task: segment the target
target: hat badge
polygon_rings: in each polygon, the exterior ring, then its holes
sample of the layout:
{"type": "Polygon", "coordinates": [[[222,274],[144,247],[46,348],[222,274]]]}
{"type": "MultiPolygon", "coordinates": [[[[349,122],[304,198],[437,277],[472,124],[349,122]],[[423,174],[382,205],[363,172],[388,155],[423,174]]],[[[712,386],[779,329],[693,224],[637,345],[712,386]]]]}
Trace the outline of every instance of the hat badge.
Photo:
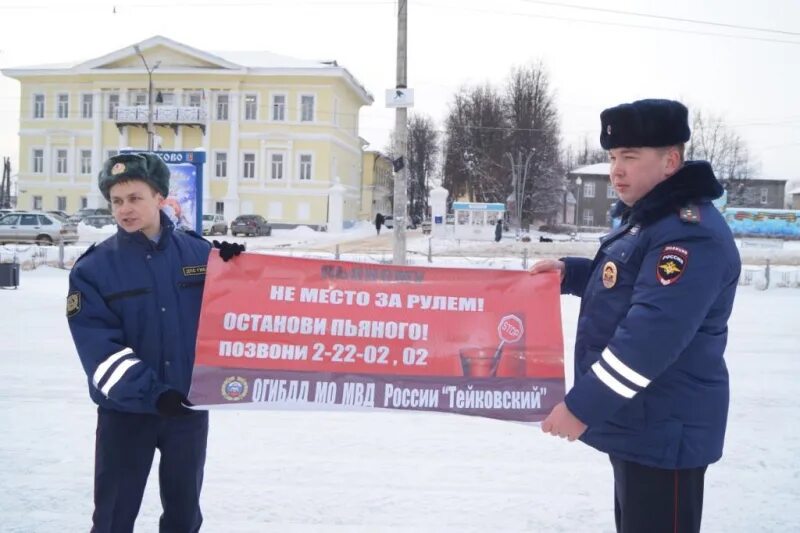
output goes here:
{"type": "Polygon", "coordinates": [[[113,175],[117,175],[122,173],[125,172],[126,168],[124,164],[120,162],[114,165],[111,170],[111,174],[113,175]]]}
{"type": "Polygon", "coordinates": [[[608,125],[606,131],[608,136],[612,134],[612,129],[611,125],[608,125]]]}

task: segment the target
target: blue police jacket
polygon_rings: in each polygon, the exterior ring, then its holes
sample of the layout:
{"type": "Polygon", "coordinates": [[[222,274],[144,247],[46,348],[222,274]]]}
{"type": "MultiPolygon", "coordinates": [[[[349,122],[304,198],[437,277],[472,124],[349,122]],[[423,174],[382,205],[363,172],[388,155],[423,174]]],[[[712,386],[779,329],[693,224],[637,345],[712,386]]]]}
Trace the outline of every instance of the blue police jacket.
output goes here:
{"type": "Polygon", "coordinates": [[[156,245],[141,232],[129,233],[120,228],[116,234],[88,250],[75,264],[70,274],[67,307],[68,323],[83,367],[88,377],[90,396],[97,405],[120,411],[139,413],[156,413],[156,400],[161,393],[170,388],[187,394],[190,386],[203,287],[210,244],[195,233],[176,229],[162,212],[161,217],[162,233],[156,245]]]}
{"type": "Polygon", "coordinates": [[[588,427],[580,440],[615,457],[659,468],[692,468],[710,464],[721,458],[729,403],[728,373],[723,357],[727,340],[727,322],[731,313],[741,265],[734,239],[720,212],[709,201],[720,196],[723,190],[707,162],[687,162],[678,172],[660,184],[630,208],[619,202],[615,209],[624,222],[604,238],[595,259],[564,258],[566,268],[561,292],[582,297],[575,349],[575,384],[566,397],[566,406],[588,427]]]}

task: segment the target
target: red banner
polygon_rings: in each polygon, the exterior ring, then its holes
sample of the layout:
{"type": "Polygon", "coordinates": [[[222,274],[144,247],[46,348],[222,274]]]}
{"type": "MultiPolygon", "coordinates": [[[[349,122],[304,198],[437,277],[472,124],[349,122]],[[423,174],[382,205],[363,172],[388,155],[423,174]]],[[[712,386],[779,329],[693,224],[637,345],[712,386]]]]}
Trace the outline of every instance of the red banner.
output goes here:
{"type": "Polygon", "coordinates": [[[561,327],[559,282],[557,273],[534,275],[519,271],[395,266],[246,254],[224,263],[214,251],[208,264],[190,401],[196,405],[255,404],[264,408],[385,408],[452,412],[510,420],[539,421],[564,397],[563,340],[561,327]]]}

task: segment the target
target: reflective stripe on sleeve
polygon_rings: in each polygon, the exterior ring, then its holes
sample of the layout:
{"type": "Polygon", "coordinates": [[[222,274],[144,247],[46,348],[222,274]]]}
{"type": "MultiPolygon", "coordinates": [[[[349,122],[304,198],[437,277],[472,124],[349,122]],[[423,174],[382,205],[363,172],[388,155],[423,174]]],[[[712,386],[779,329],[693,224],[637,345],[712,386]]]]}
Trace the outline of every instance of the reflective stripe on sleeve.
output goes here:
{"type": "Polygon", "coordinates": [[[113,372],[109,378],[102,387],[101,392],[108,398],[111,389],[124,375],[130,368],[140,362],[142,362],[138,359],[129,359],[120,363],[113,372]]]}
{"type": "Polygon", "coordinates": [[[597,377],[607,386],[613,391],[619,395],[629,399],[635,396],[636,392],[622,383],[616,378],[609,373],[606,369],[602,367],[598,361],[593,364],[591,368],[597,377]]]}
{"type": "Polygon", "coordinates": [[[132,349],[127,347],[111,355],[102,362],[97,368],[92,378],[93,384],[97,387],[111,367],[121,358],[133,353],[132,349]]]}
{"type": "Polygon", "coordinates": [[[640,387],[645,388],[650,384],[650,380],[649,380],[626,365],[620,360],[607,348],[602,352],[602,357],[608,364],[612,368],[623,377],[632,383],[640,387]]]}

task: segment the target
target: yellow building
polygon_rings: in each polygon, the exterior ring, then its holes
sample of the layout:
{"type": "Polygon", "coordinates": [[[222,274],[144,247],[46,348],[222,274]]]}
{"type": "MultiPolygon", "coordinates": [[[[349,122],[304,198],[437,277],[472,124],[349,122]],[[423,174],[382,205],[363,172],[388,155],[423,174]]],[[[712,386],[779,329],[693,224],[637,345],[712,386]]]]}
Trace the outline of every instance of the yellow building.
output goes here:
{"type": "Polygon", "coordinates": [[[358,219],[362,209],[363,145],[358,133],[360,107],[373,103],[373,98],[349,71],[333,62],[305,61],[263,52],[207,52],[158,36],[80,64],[3,69],[2,73],[21,82],[20,157],[18,180],[18,207],[29,209],[58,209],[70,212],[105,205],[96,185],[96,175],[105,159],[123,149],[145,150],[147,146],[148,74],[138,48],[152,72],[156,150],[205,150],[203,193],[204,213],[222,213],[229,221],[239,214],[258,213],[274,224],[323,226],[327,221],[329,189],[337,183],[344,187],[344,222],[358,219]]]}
{"type": "Polygon", "coordinates": [[[363,170],[361,211],[359,218],[373,221],[377,213],[388,215],[392,214],[393,196],[393,170],[391,158],[378,151],[364,151],[362,165],[363,170]]]}

